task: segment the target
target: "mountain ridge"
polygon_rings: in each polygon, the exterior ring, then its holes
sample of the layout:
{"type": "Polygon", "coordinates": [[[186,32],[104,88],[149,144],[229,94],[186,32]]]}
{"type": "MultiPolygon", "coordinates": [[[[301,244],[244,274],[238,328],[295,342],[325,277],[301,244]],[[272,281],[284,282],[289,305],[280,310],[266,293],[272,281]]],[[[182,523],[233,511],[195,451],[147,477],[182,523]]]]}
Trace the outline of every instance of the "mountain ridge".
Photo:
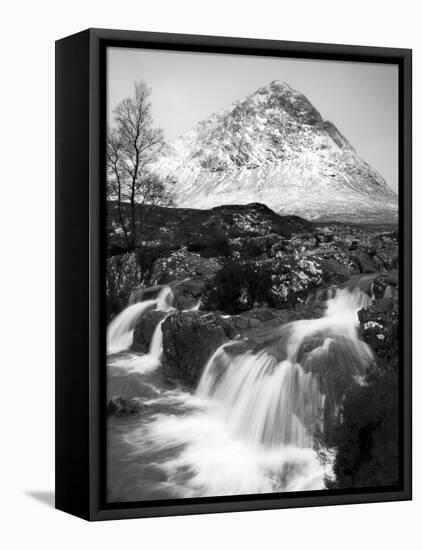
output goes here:
{"type": "Polygon", "coordinates": [[[388,186],[383,177],[358,155],[355,149],[333,123],[324,119],[308,99],[285,82],[274,80],[243,99],[235,102],[196,124],[191,130],[167,144],[153,168],[174,188],[176,206],[199,208],[210,208],[224,204],[246,204],[256,202],[265,204],[278,213],[298,215],[308,219],[331,219],[341,221],[395,221],[397,217],[397,196],[388,186]]]}

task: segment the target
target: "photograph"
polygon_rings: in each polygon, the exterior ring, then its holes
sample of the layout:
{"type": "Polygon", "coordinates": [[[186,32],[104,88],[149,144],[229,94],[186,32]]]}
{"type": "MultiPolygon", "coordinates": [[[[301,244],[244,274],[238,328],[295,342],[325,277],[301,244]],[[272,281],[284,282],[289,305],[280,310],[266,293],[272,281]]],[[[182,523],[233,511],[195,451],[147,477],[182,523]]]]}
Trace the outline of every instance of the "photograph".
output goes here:
{"type": "Polygon", "coordinates": [[[419,357],[418,246],[422,231],[420,175],[419,100],[422,95],[422,33],[415,2],[404,0],[393,9],[363,0],[347,4],[332,0],[292,2],[169,1],[153,2],[74,0],[70,3],[22,1],[3,5],[2,112],[3,331],[2,482],[0,550],[125,550],[139,547],[152,550],[327,550],[327,540],[346,550],[414,550],[420,537],[422,478],[417,469],[422,460],[422,404],[417,397],[422,381],[419,357]]]}
{"type": "Polygon", "coordinates": [[[111,46],[106,48],[106,124],[104,185],[105,323],[105,464],[106,502],[111,505],[202,498],[295,493],[398,490],[401,485],[401,405],[400,364],[399,129],[399,64],[111,46]]]}

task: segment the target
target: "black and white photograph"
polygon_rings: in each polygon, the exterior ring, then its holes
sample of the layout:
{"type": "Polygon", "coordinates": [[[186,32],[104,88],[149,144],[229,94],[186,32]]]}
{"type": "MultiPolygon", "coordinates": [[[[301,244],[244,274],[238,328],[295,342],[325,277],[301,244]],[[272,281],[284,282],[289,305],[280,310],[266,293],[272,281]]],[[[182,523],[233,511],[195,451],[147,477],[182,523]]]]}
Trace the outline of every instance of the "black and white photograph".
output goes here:
{"type": "Polygon", "coordinates": [[[419,242],[422,235],[420,135],[422,80],[422,35],[415,2],[405,0],[396,5],[355,0],[352,5],[329,0],[295,2],[231,0],[136,2],[22,0],[4,5],[2,41],[2,286],[3,340],[1,549],[55,550],[144,548],[154,550],[263,550],[277,548],[327,550],[327,540],[345,550],[413,550],[420,534],[422,440],[418,333],[420,327],[419,242]]]}
{"type": "Polygon", "coordinates": [[[397,65],[164,51],[109,47],[107,53],[107,447],[107,501],[113,503],[183,498],[342,489],[395,487],[399,484],[398,287],[398,70],[397,65]]]}

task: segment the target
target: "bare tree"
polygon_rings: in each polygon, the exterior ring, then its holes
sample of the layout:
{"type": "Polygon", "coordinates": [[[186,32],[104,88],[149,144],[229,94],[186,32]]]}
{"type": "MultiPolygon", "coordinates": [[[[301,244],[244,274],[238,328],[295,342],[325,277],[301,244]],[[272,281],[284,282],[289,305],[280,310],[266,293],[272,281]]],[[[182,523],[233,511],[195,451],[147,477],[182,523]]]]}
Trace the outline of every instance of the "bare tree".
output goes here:
{"type": "Polygon", "coordinates": [[[164,142],[162,130],[154,127],[151,114],[150,91],[145,82],[141,81],[135,84],[135,93],[133,97],[126,98],[120,102],[114,111],[114,127],[108,131],[107,150],[107,173],[108,197],[117,201],[119,221],[122,227],[128,248],[133,249],[136,244],[137,225],[141,231],[145,221],[156,205],[169,205],[170,199],[163,182],[156,174],[151,173],[150,166],[164,142]],[[140,212],[137,223],[136,209],[140,212]],[[125,207],[126,202],[129,206],[125,207]]]}

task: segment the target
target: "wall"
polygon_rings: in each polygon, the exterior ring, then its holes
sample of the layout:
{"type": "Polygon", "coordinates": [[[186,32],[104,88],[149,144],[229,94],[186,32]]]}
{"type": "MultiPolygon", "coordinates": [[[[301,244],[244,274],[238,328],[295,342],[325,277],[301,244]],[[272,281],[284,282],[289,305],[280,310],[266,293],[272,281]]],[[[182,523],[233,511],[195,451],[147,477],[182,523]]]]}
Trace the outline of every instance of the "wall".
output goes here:
{"type": "MultiPolygon", "coordinates": [[[[89,524],[55,511],[39,500],[50,500],[53,487],[53,448],[54,244],[54,40],[90,26],[206,34],[403,47],[414,48],[415,88],[414,122],[417,130],[420,117],[422,39],[416,1],[404,0],[400,2],[356,0],[352,2],[302,0],[301,2],[216,0],[204,2],[181,0],[142,1],[76,0],[69,2],[27,1],[4,4],[2,9],[0,110],[2,165],[1,173],[2,279],[0,304],[3,326],[1,440],[2,484],[0,501],[2,524],[0,539],[8,539],[5,548],[101,548],[192,548],[211,549],[284,547],[297,549],[339,546],[345,549],[381,547],[386,550],[401,546],[415,548],[420,537],[421,497],[421,400],[415,402],[415,502],[410,502],[175,518],[89,524]]],[[[415,213],[422,202],[419,188],[421,137],[415,134],[415,213]]],[[[420,353],[415,349],[414,388],[421,388],[420,353]]],[[[415,243],[422,237],[421,217],[415,215],[415,243]]],[[[420,309],[420,289],[415,287],[415,312],[420,309]]],[[[419,254],[414,260],[416,279],[422,265],[419,254]]],[[[419,335],[420,321],[415,318],[415,336],[419,335]]]]}

